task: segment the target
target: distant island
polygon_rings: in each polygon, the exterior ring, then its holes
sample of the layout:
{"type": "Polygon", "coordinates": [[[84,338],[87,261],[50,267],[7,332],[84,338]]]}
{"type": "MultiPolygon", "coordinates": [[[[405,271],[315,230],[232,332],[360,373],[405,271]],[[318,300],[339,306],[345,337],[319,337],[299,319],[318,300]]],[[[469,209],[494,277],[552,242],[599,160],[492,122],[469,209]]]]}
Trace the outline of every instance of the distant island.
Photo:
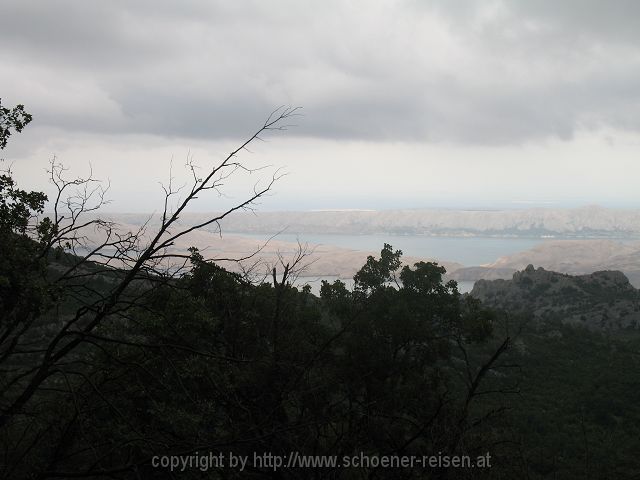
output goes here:
{"type": "MultiPolygon", "coordinates": [[[[588,206],[574,209],[558,209],[544,208],[501,210],[450,210],[444,209],[369,211],[359,210],[336,210],[297,212],[237,212],[227,218],[222,236],[211,228],[197,230],[172,247],[179,251],[186,251],[192,244],[206,249],[206,253],[221,258],[237,258],[262,248],[259,257],[267,263],[273,262],[278,252],[294,252],[298,245],[275,237],[264,246],[266,239],[279,232],[306,234],[413,236],[531,238],[545,239],[544,243],[518,253],[500,256],[489,263],[478,265],[463,265],[448,258],[428,258],[405,256],[406,264],[421,260],[438,262],[447,268],[447,278],[470,283],[482,279],[508,279],[517,271],[531,264],[562,273],[576,275],[587,274],[600,270],[618,270],[624,273],[633,285],[640,288],[640,211],[588,206]]],[[[312,277],[332,276],[350,279],[368,255],[375,255],[379,252],[363,247],[346,248],[328,244],[310,245],[309,265],[303,276],[312,277]]],[[[160,219],[149,214],[117,214],[105,215],[120,224],[123,229],[134,229],[148,221],[152,224],[160,219]]],[[[209,214],[190,213],[182,216],[181,224],[195,224],[209,214]]],[[[232,262],[227,262],[227,268],[239,268],[232,262]]]]}
{"type": "MultiPolygon", "coordinates": [[[[618,270],[624,273],[633,286],[640,287],[640,240],[631,235],[635,213],[630,211],[624,216],[618,212],[597,208],[592,224],[603,237],[610,231],[610,238],[577,238],[569,235],[547,240],[532,248],[513,254],[500,256],[491,262],[479,265],[464,265],[449,258],[437,258],[406,255],[402,260],[409,265],[419,261],[435,261],[447,268],[447,278],[462,282],[473,282],[479,280],[510,279],[515,272],[531,264],[565,274],[580,275],[602,270],[618,270]],[[615,232],[627,232],[628,236],[613,240],[615,232]],[[609,223],[596,223],[595,218],[602,222],[607,215],[610,219],[609,223]]],[[[296,231],[304,223],[310,231],[317,231],[323,224],[327,231],[362,232],[363,236],[368,234],[366,228],[357,228],[353,215],[372,225],[389,226],[381,221],[394,216],[386,212],[304,212],[257,213],[230,216],[229,227],[222,234],[198,228],[172,245],[173,252],[186,253],[191,246],[198,246],[208,257],[221,259],[240,258],[258,252],[248,260],[253,263],[260,261],[266,265],[276,262],[279,253],[285,257],[294,255],[299,247],[296,243],[283,240],[266,232],[278,225],[281,231],[287,220],[292,225],[288,231],[296,231]],[[331,227],[331,217],[335,223],[331,227]]],[[[350,280],[369,255],[376,255],[380,252],[369,248],[346,248],[335,245],[308,243],[307,269],[301,273],[301,277],[335,277],[350,280]]],[[[150,217],[138,214],[111,214],[110,218],[118,223],[122,231],[135,230],[150,217]]],[[[577,210],[557,211],[555,227],[559,231],[562,224],[565,232],[569,230],[569,220],[588,210],[577,210]]],[[[242,265],[232,261],[221,261],[221,265],[233,271],[242,271],[242,265]]],[[[198,221],[200,214],[184,215],[181,223],[190,224],[198,221]]],[[[408,211],[414,214],[414,220],[435,211],[408,211]]],[[[518,214],[523,218],[533,211],[514,211],[512,221],[518,214]]],[[[552,211],[542,211],[539,215],[552,219],[552,211]]],[[[452,217],[463,216],[464,212],[451,211],[452,217]]],[[[471,224],[465,224],[465,231],[471,231],[471,224]]],[[[493,215],[497,212],[483,212],[493,215]]],[[[387,241],[393,245],[393,238],[387,241]]],[[[483,225],[479,221],[477,229],[483,225]]]]}
{"type": "MultiPolygon", "coordinates": [[[[572,209],[542,208],[494,210],[417,209],[389,210],[332,210],[265,212],[237,212],[225,219],[225,231],[237,233],[277,233],[286,228],[289,233],[326,234],[380,234],[403,235],[527,237],[544,238],[640,238],[640,209],[612,209],[596,206],[586,206],[572,209]]],[[[121,221],[132,224],[140,224],[148,219],[150,215],[138,214],[113,214],[121,221]]],[[[183,222],[193,222],[208,217],[207,213],[190,213],[182,217],[183,222]]]]}

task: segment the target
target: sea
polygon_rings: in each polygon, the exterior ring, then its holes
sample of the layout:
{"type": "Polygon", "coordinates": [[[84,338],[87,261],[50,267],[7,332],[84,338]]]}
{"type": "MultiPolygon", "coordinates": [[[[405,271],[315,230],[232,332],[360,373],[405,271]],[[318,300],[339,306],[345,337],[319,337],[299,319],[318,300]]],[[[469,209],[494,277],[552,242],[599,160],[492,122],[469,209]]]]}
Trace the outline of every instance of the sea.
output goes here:
{"type": "MultiPolygon", "coordinates": [[[[385,243],[390,244],[394,250],[401,250],[405,256],[410,256],[456,262],[466,266],[476,266],[493,262],[502,256],[509,255],[530,249],[546,241],[557,240],[556,238],[488,237],[446,237],[438,236],[377,234],[373,235],[331,234],[296,234],[283,232],[274,238],[282,241],[307,243],[311,245],[329,245],[356,250],[378,252],[382,249],[385,243]]],[[[301,285],[308,283],[311,287],[313,293],[318,294],[323,280],[331,282],[339,278],[331,276],[321,277],[301,277],[297,283],[301,285]]],[[[469,292],[473,287],[474,281],[458,281],[458,288],[460,292],[469,292]]],[[[269,238],[264,234],[255,234],[237,233],[242,236],[262,239],[269,238]]],[[[348,288],[353,287],[353,281],[341,279],[346,283],[348,288]]]]}
{"type": "MultiPolygon", "coordinates": [[[[494,262],[501,257],[528,250],[546,242],[562,240],[562,237],[483,237],[479,236],[457,237],[417,235],[371,234],[356,235],[350,234],[297,234],[284,232],[277,235],[275,239],[288,242],[299,242],[311,245],[328,245],[364,251],[379,252],[387,242],[396,250],[401,250],[403,255],[445,261],[457,262],[465,266],[478,266],[494,262]]],[[[313,293],[318,294],[323,280],[332,282],[340,277],[324,276],[322,277],[302,277],[298,279],[299,287],[307,283],[311,286],[313,293]]],[[[471,291],[475,281],[458,281],[458,290],[462,293],[471,291]]],[[[236,233],[240,235],[264,240],[270,237],[265,234],[256,234],[236,233]]],[[[612,237],[607,239],[623,242],[637,242],[639,238],[616,238],[612,237]]],[[[590,240],[598,237],[575,237],[571,240],[590,240]]],[[[350,289],[353,285],[353,280],[342,279],[350,289]]]]}

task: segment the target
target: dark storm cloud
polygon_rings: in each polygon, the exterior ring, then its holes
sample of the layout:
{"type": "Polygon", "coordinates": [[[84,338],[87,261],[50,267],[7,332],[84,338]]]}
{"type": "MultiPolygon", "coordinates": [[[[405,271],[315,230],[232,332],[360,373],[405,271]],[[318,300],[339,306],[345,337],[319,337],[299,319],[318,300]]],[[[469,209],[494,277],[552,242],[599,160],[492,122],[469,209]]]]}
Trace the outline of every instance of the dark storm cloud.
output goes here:
{"type": "Polygon", "coordinates": [[[28,103],[39,123],[71,130],[116,133],[147,133],[170,137],[219,138],[245,136],[276,106],[283,104],[303,105],[305,115],[291,133],[314,137],[340,139],[447,141],[456,143],[511,144],[553,137],[568,139],[579,129],[609,127],[635,131],[640,130],[640,33],[636,26],[640,3],[632,1],[399,2],[258,2],[165,1],[110,2],[10,0],[0,5],[0,93],[7,103],[28,103]]]}
{"type": "Polygon", "coordinates": [[[522,0],[517,0],[511,4],[517,14],[533,18],[556,29],[608,42],[612,41],[629,42],[634,43],[640,39],[640,32],[637,26],[637,20],[640,15],[640,3],[634,0],[617,0],[606,2],[598,0],[567,0],[563,1],[549,0],[536,1],[522,0]]]}

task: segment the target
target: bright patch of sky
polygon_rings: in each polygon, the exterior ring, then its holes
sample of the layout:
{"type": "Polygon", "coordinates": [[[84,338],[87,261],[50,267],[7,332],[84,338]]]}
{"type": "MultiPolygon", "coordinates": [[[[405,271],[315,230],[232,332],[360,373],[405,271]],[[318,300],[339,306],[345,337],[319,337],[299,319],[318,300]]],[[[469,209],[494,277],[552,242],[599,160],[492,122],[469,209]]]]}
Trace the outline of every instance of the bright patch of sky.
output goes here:
{"type": "MultiPolygon", "coordinates": [[[[14,136],[3,154],[24,188],[45,188],[47,163],[54,155],[79,176],[92,167],[95,176],[111,180],[111,211],[152,211],[160,208],[161,190],[158,182],[167,181],[171,159],[177,182],[189,180],[182,168],[188,155],[204,169],[248,136],[279,105],[303,106],[302,114],[287,131],[271,134],[241,158],[253,166],[269,165],[287,172],[260,208],[271,210],[420,208],[425,207],[478,208],[569,207],[589,204],[640,208],[637,180],[640,176],[640,31],[637,27],[640,3],[633,1],[416,1],[384,0],[368,2],[210,1],[157,2],[149,0],[112,2],[5,0],[0,6],[0,94],[4,105],[25,104],[35,120],[22,134],[14,136]]],[[[244,197],[256,181],[268,179],[269,169],[228,182],[224,197],[211,196],[194,205],[195,210],[215,210],[244,197]]]]}

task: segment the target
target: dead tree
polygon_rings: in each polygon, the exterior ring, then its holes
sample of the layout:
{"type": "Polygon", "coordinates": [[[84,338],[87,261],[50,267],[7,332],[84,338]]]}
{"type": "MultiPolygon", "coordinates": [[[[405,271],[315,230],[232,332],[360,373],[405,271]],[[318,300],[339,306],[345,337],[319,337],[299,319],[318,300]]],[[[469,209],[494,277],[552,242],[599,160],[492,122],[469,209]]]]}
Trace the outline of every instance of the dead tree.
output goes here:
{"type": "MultiPolygon", "coordinates": [[[[35,252],[31,262],[48,264],[45,271],[48,302],[43,309],[32,309],[27,305],[17,305],[9,309],[0,323],[0,436],[7,435],[21,440],[14,443],[15,451],[4,456],[17,462],[26,457],[45,433],[39,431],[32,420],[40,407],[37,398],[42,392],[63,391],[79,402],[74,392],[82,386],[92,388],[99,394],[100,385],[94,385],[74,367],[79,350],[100,348],[97,330],[111,319],[125,317],[130,310],[143,304],[143,298],[158,284],[168,284],[188,267],[191,256],[170,250],[176,241],[196,230],[214,225],[221,230],[223,220],[236,211],[253,209],[259,199],[267,194],[282,175],[277,169],[263,184],[257,183],[245,198],[225,210],[192,224],[182,225],[180,220],[194,200],[209,193],[219,193],[225,181],[240,172],[254,172],[238,157],[266,133],[286,130],[288,121],[297,114],[297,108],[279,108],[270,115],[261,127],[224,158],[201,175],[197,166],[190,160],[186,163],[192,179],[187,188],[175,188],[172,178],[164,188],[164,199],[160,222],[154,226],[149,221],[135,231],[121,231],[116,223],[101,218],[96,214],[107,202],[108,186],[97,181],[90,175],[69,180],[62,165],[54,159],[49,170],[50,179],[55,188],[52,216],[43,218],[42,211],[31,219],[28,230],[22,233],[30,238],[35,252]],[[39,323],[46,316],[55,319],[55,330],[43,332],[39,323]],[[58,315],[62,301],[73,306],[73,313],[58,315]],[[109,288],[95,288],[97,281],[104,282],[109,288]]],[[[75,433],[69,422],[69,430],[60,436],[59,450],[64,451],[65,441],[75,433]]],[[[76,415],[80,415],[81,407],[75,402],[76,415]]],[[[10,465],[4,465],[6,475],[10,465]]],[[[175,348],[189,348],[176,344],[175,348]]]]}

